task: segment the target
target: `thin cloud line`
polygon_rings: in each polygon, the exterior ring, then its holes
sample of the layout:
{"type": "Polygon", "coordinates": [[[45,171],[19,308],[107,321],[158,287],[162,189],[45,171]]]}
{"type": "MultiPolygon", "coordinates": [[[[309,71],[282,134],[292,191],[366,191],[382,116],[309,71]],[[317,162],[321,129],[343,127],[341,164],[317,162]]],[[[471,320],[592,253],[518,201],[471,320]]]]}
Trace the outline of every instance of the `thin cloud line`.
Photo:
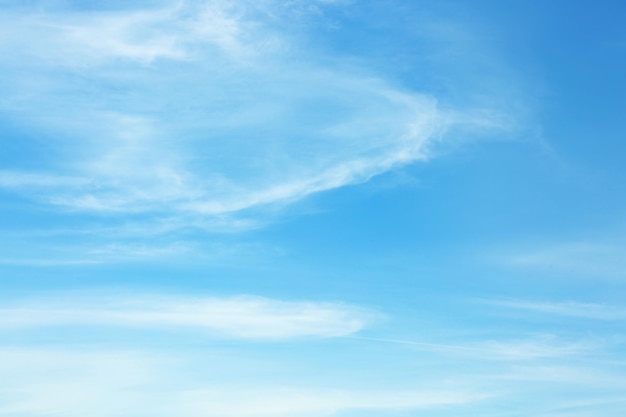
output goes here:
{"type": "Polygon", "coordinates": [[[357,332],[370,323],[380,317],[380,313],[354,306],[335,303],[284,301],[260,297],[244,296],[227,298],[146,296],[99,296],[83,297],[66,295],[48,299],[15,302],[0,309],[0,328],[7,330],[19,330],[43,327],[92,326],[132,327],[136,328],[174,330],[195,329],[217,337],[256,340],[280,340],[298,338],[326,338],[343,336],[357,332]]]}
{"type": "Polygon", "coordinates": [[[472,342],[463,345],[457,344],[450,344],[419,342],[409,340],[381,338],[360,336],[346,336],[352,339],[404,345],[417,347],[423,350],[433,351],[438,353],[447,352],[476,355],[484,359],[505,360],[525,360],[555,357],[562,357],[584,355],[599,347],[598,343],[580,342],[562,342],[548,337],[542,338],[519,339],[511,340],[497,340],[491,339],[472,342]]]}

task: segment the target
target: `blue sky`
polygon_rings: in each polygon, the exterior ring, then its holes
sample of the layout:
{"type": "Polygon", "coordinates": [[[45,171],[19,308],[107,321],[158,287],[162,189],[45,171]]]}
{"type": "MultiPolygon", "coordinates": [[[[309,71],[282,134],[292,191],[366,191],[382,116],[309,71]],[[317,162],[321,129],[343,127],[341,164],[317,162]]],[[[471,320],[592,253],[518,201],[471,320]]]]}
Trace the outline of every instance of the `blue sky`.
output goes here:
{"type": "Polygon", "coordinates": [[[0,416],[126,417],[161,416],[204,417],[534,416],[539,417],[623,416],[626,411],[626,223],[625,162],[626,52],[625,6],[619,1],[560,1],[188,0],[88,1],[62,0],[0,1],[0,323],[0,416]]]}

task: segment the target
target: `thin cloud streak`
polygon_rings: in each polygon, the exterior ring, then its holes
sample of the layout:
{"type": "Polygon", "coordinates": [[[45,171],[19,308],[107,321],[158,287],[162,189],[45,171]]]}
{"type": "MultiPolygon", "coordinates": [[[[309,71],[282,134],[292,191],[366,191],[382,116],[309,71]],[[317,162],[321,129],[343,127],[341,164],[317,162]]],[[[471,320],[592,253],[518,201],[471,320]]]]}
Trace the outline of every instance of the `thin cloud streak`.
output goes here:
{"type": "Polygon", "coordinates": [[[434,343],[409,340],[393,339],[359,336],[352,336],[350,338],[405,345],[418,349],[448,355],[464,357],[474,357],[481,360],[494,361],[528,361],[546,358],[560,358],[573,357],[586,354],[599,347],[599,344],[586,341],[572,342],[565,342],[548,335],[541,337],[535,337],[527,339],[507,340],[486,340],[463,343],[434,343]]]}
{"type": "Polygon", "coordinates": [[[223,338],[258,340],[282,340],[296,338],[318,338],[339,337],[354,334],[381,315],[372,311],[344,304],[284,301],[248,296],[219,298],[166,297],[162,296],[86,297],[57,297],[53,300],[36,300],[14,304],[0,309],[0,328],[7,330],[21,330],[31,328],[69,326],[98,326],[131,327],[147,329],[192,329],[223,338]]]}
{"type": "Polygon", "coordinates": [[[591,303],[584,303],[571,301],[567,302],[542,302],[518,300],[485,300],[484,302],[488,304],[500,307],[538,313],[580,318],[599,320],[616,321],[626,320],[626,310],[622,307],[603,304],[591,303]]]}
{"type": "Polygon", "coordinates": [[[525,251],[519,251],[515,254],[501,257],[506,265],[518,268],[531,268],[562,273],[567,273],[572,276],[586,277],[591,278],[622,279],[626,276],[624,272],[626,267],[626,246],[621,242],[604,243],[595,241],[579,241],[548,245],[543,245],[536,249],[525,251]]]}
{"type": "Polygon", "coordinates": [[[287,417],[330,416],[343,412],[353,410],[390,411],[404,411],[422,409],[430,409],[445,406],[461,405],[479,402],[489,397],[483,393],[455,391],[409,391],[383,392],[379,391],[365,392],[342,390],[307,390],[288,388],[260,389],[239,389],[234,390],[214,389],[200,389],[183,394],[182,403],[186,405],[185,410],[190,416],[241,417],[274,417],[283,416],[287,417]],[[247,398],[245,402],[240,401],[242,397],[247,398]]]}

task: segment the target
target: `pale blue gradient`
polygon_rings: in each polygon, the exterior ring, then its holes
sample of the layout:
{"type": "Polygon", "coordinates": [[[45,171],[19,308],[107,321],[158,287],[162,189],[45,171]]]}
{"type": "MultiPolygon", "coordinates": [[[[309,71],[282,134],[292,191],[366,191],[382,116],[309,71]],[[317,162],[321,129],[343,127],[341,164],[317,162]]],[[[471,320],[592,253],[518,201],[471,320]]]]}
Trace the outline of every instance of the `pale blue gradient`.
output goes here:
{"type": "Polygon", "coordinates": [[[620,1],[468,1],[280,0],[0,1],[0,417],[166,417],[288,417],[449,416],[622,417],[626,411],[626,192],[626,126],[623,115],[626,104],[626,7],[620,1]]]}

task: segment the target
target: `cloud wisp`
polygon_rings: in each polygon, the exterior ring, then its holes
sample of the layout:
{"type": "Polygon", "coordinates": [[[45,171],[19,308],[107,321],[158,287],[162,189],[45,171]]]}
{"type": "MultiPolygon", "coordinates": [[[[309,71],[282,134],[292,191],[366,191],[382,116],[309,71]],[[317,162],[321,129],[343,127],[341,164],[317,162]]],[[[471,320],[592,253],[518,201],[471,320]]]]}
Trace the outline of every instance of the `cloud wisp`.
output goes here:
{"type": "Polygon", "coordinates": [[[551,335],[521,339],[495,339],[476,341],[470,341],[463,343],[441,343],[423,342],[411,340],[377,338],[373,337],[352,336],[356,339],[367,340],[403,345],[413,349],[432,352],[451,357],[467,357],[485,361],[531,361],[549,358],[558,358],[575,357],[592,352],[601,345],[587,341],[580,341],[570,342],[561,340],[551,335]]]}
{"type": "MultiPolygon", "coordinates": [[[[188,352],[177,359],[163,352],[139,351],[80,351],[41,348],[37,349],[0,349],[0,378],[12,381],[11,387],[0,386],[0,415],[36,416],[61,414],[69,417],[89,415],[105,417],[150,415],[157,416],[182,415],[192,417],[212,416],[217,417],[280,417],[336,416],[346,412],[364,411],[388,413],[467,406],[481,402],[489,397],[489,393],[468,387],[450,387],[437,383],[430,389],[380,387],[362,388],[350,388],[337,384],[322,386],[303,382],[299,379],[288,385],[274,381],[269,377],[262,381],[224,382],[216,381],[214,375],[188,375],[184,369],[190,365],[203,369],[208,364],[222,358],[207,350],[200,357],[197,352],[188,352]],[[187,376],[184,382],[179,381],[182,374],[187,376]]],[[[225,366],[232,372],[239,372],[238,363],[229,363],[225,366]]]]}
{"type": "Polygon", "coordinates": [[[329,390],[308,390],[278,387],[273,389],[234,390],[214,389],[201,389],[184,393],[182,397],[185,408],[189,416],[243,417],[304,416],[333,416],[342,412],[359,410],[395,412],[471,404],[485,399],[489,396],[481,393],[458,390],[454,391],[381,391],[329,390]],[[245,402],[240,401],[242,397],[246,398],[245,402]]]}
{"type": "MultiPolygon", "coordinates": [[[[279,6],[283,14],[271,13],[280,5],[271,1],[255,4],[222,0],[165,1],[161,5],[127,7],[123,10],[77,10],[4,6],[0,65],[6,80],[1,89],[0,110],[17,126],[27,126],[46,140],[49,153],[37,153],[37,170],[20,165],[0,172],[0,186],[26,195],[45,204],[71,210],[112,214],[145,213],[184,217],[229,215],[253,208],[282,205],[322,191],[358,183],[402,165],[429,158],[432,147],[455,120],[467,126],[467,118],[442,111],[434,97],[404,90],[364,70],[349,66],[336,56],[321,56],[305,50],[279,22],[288,6],[279,6]]],[[[30,153],[42,146],[37,140],[23,139],[22,152],[30,153]]],[[[318,7],[348,7],[325,2],[318,7]]],[[[474,124],[485,125],[483,115],[474,124]]]]}
{"type": "Polygon", "coordinates": [[[505,308],[537,313],[542,314],[548,314],[576,318],[581,318],[597,320],[616,321],[626,320],[626,309],[622,307],[604,304],[592,303],[584,303],[571,301],[565,302],[544,302],[517,300],[486,300],[485,302],[491,305],[505,308]]]}
{"type": "Polygon", "coordinates": [[[344,304],[285,301],[249,296],[226,298],[207,298],[148,296],[106,297],[102,296],[82,297],[68,296],[44,300],[37,300],[6,306],[0,309],[0,328],[7,330],[18,330],[47,327],[100,326],[174,330],[189,329],[200,331],[221,338],[256,340],[284,340],[298,338],[325,338],[346,336],[355,333],[380,316],[372,311],[344,304]]]}
{"type": "Polygon", "coordinates": [[[614,280],[622,280],[624,276],[626,246],[621,241],[609,243],[585,240],[576,242],[568,242],[550,245],[543,245],[533,250],[521,251],[517,254],[504,256],[503,258],[506,264],[517,268],[529,268],[560,273],[566,273],[571,276],[609,279],[614,280]]]}

